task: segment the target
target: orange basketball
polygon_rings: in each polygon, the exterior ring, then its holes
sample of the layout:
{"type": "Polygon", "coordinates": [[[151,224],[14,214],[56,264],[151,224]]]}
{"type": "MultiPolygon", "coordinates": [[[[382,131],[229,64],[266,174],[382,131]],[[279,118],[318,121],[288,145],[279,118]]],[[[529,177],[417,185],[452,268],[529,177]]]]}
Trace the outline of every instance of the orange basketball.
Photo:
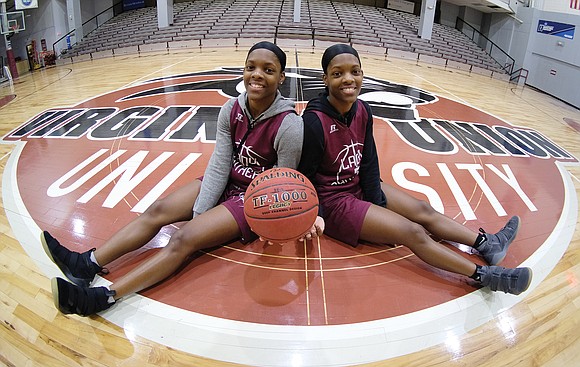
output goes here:
{"type": "Polygon", "coordinates": [[[312,184],[301,172],[288,168],[272,168],[256,176],[246,190],[244,201],[244,214],[251,229],[263,239],[278,243],[293,241],[304,235],[313,225],[317,216],[319,201],[315,190],[312,184]]]}

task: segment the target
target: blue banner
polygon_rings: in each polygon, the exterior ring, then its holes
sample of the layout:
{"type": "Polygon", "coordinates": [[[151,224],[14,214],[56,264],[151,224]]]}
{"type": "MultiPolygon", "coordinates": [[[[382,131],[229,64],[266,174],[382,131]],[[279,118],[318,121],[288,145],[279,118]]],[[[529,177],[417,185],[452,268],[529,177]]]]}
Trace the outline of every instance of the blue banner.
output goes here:
{"type": "Polygon", "coordinates": [[[142,8],[145,6],[145,0],[123,0],[123,11],[135,9],[142,8]]]}
{"type": "Polygon", "coordinates": [[[561,23],[543,20],[539,20],[537,31],[539,33],[561,37],[569,39],[573,39],[575,31],[575,25],[561,23]]]}

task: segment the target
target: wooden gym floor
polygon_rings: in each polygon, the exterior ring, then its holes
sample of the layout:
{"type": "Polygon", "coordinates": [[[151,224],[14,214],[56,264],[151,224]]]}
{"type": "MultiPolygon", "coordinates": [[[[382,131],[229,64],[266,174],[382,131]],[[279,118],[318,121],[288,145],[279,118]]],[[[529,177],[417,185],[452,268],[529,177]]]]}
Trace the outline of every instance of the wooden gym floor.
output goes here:
{"type": "MultiPolygon", "coordinates": [[[[438,128],[422,131],[409,121],[374,118],[383,179],[429,201],[437,208],[475,230],[497,231],[513,213],[522,217],[522,227],[503,265],[533,267],[535,276],[530,290],[517,297],[476,289],[466,279],[429,268],[402,247],[363,244],[353,249],[329,238],[304,245],[266,246],[258,241],[243,247],[237,242],[197,255],[178,274],[156,287],[127,298],[99,316],[84,318],[59,314],[52,302],[50,279],[61,274],[43,253],[38,238],[41,229],[48,229],[70,247],[82,250],[102,244],[109,235],[140,213],[146,205],[172,187],[202,174],[212,149],[211,117],[239,83],[236,67],[243,65],[246,51],[222,48],[122,56],[64,65],[30,73],[0,88],[0,154],[3,177],[0,255],[1,332],[0,364],[8,366],[183,366],[257,365],[262,366],[337,366],[344,365],[387,366],[570,366],[580,364],[578,325],[580,321],[578,204],[580,140],[580,111],[533,89],[456,69],[362,54],[367,98],[377,105],[374,114],[411,113],[438,128]],[[483,141],[454,138],[474,127],[493,133],[484,126],[492,127],[505,138],[503,148],[479,144],[483,141]],[[139,125],[154,121],[147,129],[139,125]]],[[[322,51],[288,49],[288,78],[284,91],[304,102],[320,88],[316,76],[322,51]]],[[[177,225],[168,227],[143,250],[110,264],[111,275],[96,282],[107,285],[165,243],[177,225]]],[[[455,250],[481,264],[481,259],[459,244],[449,244],[455,250]]]]}

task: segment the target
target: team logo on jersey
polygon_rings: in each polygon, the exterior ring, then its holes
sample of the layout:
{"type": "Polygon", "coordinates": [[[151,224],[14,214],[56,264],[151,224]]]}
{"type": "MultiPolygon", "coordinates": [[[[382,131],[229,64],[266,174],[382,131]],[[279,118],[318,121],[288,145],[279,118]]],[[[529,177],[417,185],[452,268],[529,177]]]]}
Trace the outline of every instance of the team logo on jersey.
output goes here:
{"type": "MultiPolygon", "coordinates": [[[[3,141],[23,143],[14,177],[22,202],[14,211],[25,211],[42,228],[50,231],[69,247],[82,251],[101,245],[106,237],[121,228],[163,195],[203,174],[215,144],[217,116],[223,103],[243,92],[242,68],[224,67],[215,70],[158,78],[100,95],[73,106],[55,107],[38,114],[4,137],[3,141]]],[[[560,168],[561,164],[577,164],[578,160],[539,131],[515,126],[477,109],[421,89],[365,76],[360,97],[373,107],[374,132],[383,180],[429,203],[437,210],[473,228],[483,223],[498,229],[513,214],[520,215],[525,224],[505,261],[507,266],[516,266],[536,252],[544,243],[563,215],[568,193],[560,168]],[[534,232],[539,223],[549,230],[534,232]]],[[[285,301],[304,296],[305,289],[298,279],[279,287],[285,294],[256,305],[255,299],[263,297],[244,285],[244,280],[258,278],[273,281],[284,277],[271,277],[258,272],[287,270],[278,253],[248,260],[253,248],[268,252],[258,245],[246,247],[231,245],[223,250],[208,251],[192,260],[183,273],[195,274],[200,284],[181,283],[181,277],[145,292],[146,296],[202,314],[268,324],[273,307],[299,325],[329,324],[328,309],[322,317],[314,315],[317,311],[309,308],[308,318],[297,314],[294,309],[305,303],[285,301]],[[212,302],[207,302],[207,285],[203,280],[208,271],[207,266],[217,259],[225,259],[226,266],[211,268],[212,281],[222,276],[230,282],[212,290],[212,302]],[[167,301],[168,290],[187,289],[188,295],[167,301]],[[243,314],[242,302],[255,302],[251,306],[256,312],[243,314]],[[207,307],[218,302],[220,307],[207,307]]],[[[325,278],[330,284],[332,275],[356,268],[388,269],[395,261],[380,256],[394,256],[399,250],[382,253],[363,245],[357,248],[339,247],[348,253],[325,262],[325,278]],[[367,251],[374,256],[350,256],[367,251]]],[[[296,102],[300,113],[308,101],[324,90],[320,70],[288,67],[281,93],[296,102]]],[[[389,307],[366,307],[364,314],[341,316],[333,323],[347,323],[383,319],[433,306],[475,290],[462,283],[452,292],[437,292],[437,297],[426,297],[406,311],[389,307]]],[[[339,159],[344,168],[359,168],[361,147],[348,146],[339,159]]],[[[342,282],[341,294],[364,292],[354,282],[342,282]]],[[[375,277],[379,289],[391,276],[375,277]]],[[[373,305],[373,294],[365,294],[364,304],[373,305]]],[[[409,294],[421,284],[408,284],[409,294]]],[[[315,286],[309,286],[309,297],[314,297],[315,286]]],[[[296,254],[291,259],[301,260],[304,255],[296,254]]],[[[428,285],[436,290],[440,282],[428,285]]]]}
{"type": "Polygon", "coordinates": [[[339,164],[335,181],[332,182],[331,185],[343,185],[352,180],[359,173],[362,156],[362,152],[363,144],[351,140],[350,144],[344,146],[344,147],[338,154],[334,162],[339,164]]]}

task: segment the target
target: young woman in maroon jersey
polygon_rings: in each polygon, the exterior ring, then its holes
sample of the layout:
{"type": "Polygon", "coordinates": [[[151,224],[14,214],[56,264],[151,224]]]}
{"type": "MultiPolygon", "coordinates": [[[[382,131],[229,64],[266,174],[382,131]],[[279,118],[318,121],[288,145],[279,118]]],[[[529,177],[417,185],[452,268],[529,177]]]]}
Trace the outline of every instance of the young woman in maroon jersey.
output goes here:
{"type": "Polygon", "coordinates": [[[370,105],[358,98],[363,80],[363,71],[357,51],[349,45],[337,44],[326,49],[322,58],[323,79],[326,89],[324,93],[309,102],[303,115],[304,125],[304,142],[301,161],[299,168],[314,184],[319,195],[321,214],[325,222],[325,233],[355,247],[360,240],[376,243],[400,244],[406,246],[425,262],[438,268],[471,277],[484,286],[507,293],[520,294],[528,288],[532,275],[530,268],[507,269],[496,265],[504,259],[508,247],[515,237],[519,226],[519,218],[515,215],[497,234],[477,233],[434,210],[427,202],[419,200],[380,181],[378,159],[373,133],[373,119],[370,105]],[[477,265],[432,239],[427,232],[439,238],[473,246],[490,265],[486,266],[477,265]]]}
{"type": "MultiPolygon", "coordinates": [[[[253,178],[258,174],[274,166],[296,168],[300,158],[303,134],[302,118],[296,115],[293,102],[282,97],[278,89],[285,79],[286,56],[282,50],[270,42],[259,42],[249,50],[243,73],[245,92],[225,103],[219,114],[215,147],[202,181],[197,179],[151,205],[145,212],[115,234],[101,247],[80,253],[68,250],[46,231],[41,234],[42,247],[73,284],[59,277],[52,280],[54,303],[62,313],[73,313],[85,316],[107,309],[120,298],[154,285],[172,275],[192,253],[237,239],[247,243],[257,238],[251,231],[243,215],[243,193],[253,178]],[[108,287],[88,287],[96,274],[108,272],[105,266],[121,256],[144,246],[166,225],[186,221],[172,236],[167,245],[146,261],[108,287]]],[[[317,236],[315,227],[307,237],[317,236]]]]}

